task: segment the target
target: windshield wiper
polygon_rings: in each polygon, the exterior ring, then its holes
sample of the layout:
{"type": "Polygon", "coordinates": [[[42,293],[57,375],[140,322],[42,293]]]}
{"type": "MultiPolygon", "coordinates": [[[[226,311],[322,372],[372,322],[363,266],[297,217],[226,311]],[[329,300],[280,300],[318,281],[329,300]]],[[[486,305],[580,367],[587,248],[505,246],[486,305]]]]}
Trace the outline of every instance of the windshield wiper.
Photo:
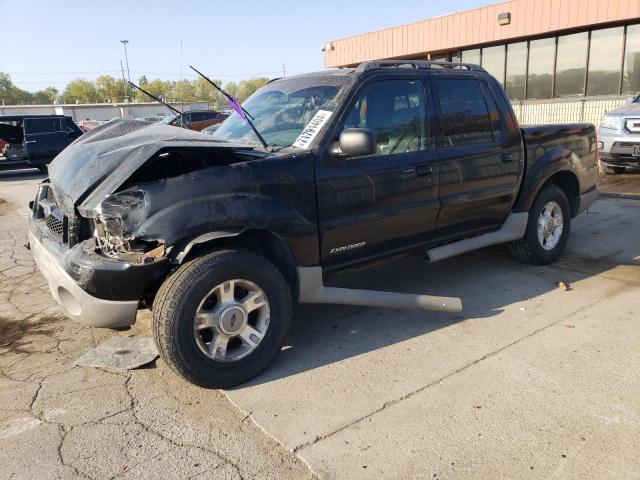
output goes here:
{"type": "Polygon", "coordinates": [[[129,84],[148,96],[158,102],[164,105],[169,109],[175,113],[180,120],[180,124],[184,129],[183,118],[183,112],[182,112],[168,104],[158,97],[155,96],[143,89],[139,86],[129,81],[129,84]]]}
{"type": "Polygon", "coordinates": [[[252,121],[253,117],[242,107],[237,99],[229,94],[206,76],[189,64],[191,69],[195,71],[199,75],[209,83],[225,97],[229,106],[242,118],[247,122],[261,143],[265,150],[269,150],[269,145],[264,138],[259,132],[252,121]]]}

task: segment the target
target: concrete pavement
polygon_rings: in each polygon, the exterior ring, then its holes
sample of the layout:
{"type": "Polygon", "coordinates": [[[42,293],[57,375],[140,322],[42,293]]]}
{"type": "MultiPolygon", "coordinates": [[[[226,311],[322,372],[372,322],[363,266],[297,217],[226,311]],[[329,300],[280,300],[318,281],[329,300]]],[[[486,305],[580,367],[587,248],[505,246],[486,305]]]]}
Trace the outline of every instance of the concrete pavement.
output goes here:
{"type": "MultiPolygon", "coordinates": [[[[0,476],[26,478],[43,471],[51,478],[171,477],[230,478],[310,478],[311,472],[321,478],[466,478],[640,478],[640,322],[640,200],[605,198],[576,220],[565,257],[550,267],[518,265],[501,246],[427,266],[420,257],[406,257],[343,274],[334,280],[337,285],[461,296],[465,308],[461,315],[336,306],[297,306],[294,329],[282,353],[265,373],[248,383],[223,393],[199,389],[185,383],[158,361],[157,367],[121,374],[72,366],[72,361],[114,332],[81,328],[62,317],[23,246],[24,222],[15,208],[30,199],[35,179],[0,181],[0,292],[0,368],[0,476]]],[[[149,335],[149,313],[142,312],[134,329],[118,335],[149,335]]]]}
{"type": "Polygon", "coordinates": [[[263,433],[246,415],[234,408],[221,392],[196,388],[177,377],[161,362],[155,367],[123,373],[73,366],[76,359],[113,335],[150,336],[149,312],[141,313],[134,328],[125,332],[84,328],[64,318],[52,299],[43,277],[36,271],[29,251],[25,248],[27,203],[34,195],[39,176],[0,174],[0,478],[25,479],[127,478],[286,479],[308,479],[313,477],[302,462],[263,433]]]}

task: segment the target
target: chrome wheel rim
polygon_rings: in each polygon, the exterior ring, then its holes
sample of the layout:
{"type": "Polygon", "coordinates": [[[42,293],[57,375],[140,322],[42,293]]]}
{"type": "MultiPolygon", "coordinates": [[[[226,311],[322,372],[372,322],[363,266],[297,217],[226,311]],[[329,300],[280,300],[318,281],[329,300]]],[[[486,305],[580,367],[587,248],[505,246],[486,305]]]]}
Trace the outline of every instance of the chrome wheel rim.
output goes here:
{"type": "Polygon", "coordinates": [[[540,214],[538,221],[537,232],[540,245],[546,250],[553,250],[558,244],[562,236],[563,228],[563,217],[562,210],[559,204],[554,201],[550,201],[545,205],[540,214]]]}
{"type": "Polygon", "coordinates": [[[240,279],[233,279],[221,283],[212,288],[199,304],[193,322],[193,332],[196,343],[201,352],[210,359],[219,362],[233,362],[245,357],[251,353],[259,346],[265,335],[269,326],[270,310],[267,296],[261,288],[251,281],[240,279]]]}

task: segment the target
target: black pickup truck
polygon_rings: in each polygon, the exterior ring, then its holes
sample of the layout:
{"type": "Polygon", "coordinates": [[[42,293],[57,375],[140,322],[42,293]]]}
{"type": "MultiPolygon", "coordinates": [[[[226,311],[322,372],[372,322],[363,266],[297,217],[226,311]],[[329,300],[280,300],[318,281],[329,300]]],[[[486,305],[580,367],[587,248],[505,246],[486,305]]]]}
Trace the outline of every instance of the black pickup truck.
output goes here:
{"type": "Polygon", "coordinates": [[[0,116],[0,138],[8,143],[0,154],[0,171],[12,169],[38,168],[46,173],[47,165],[65,148],[83,134],[82,130],[74,123],[71,117],[62,115],[13,115],[11,116],[0,116]]]}
{"type": "Polygon", "coordinates": [[[229,387],[253,377],[268,365],[280,350],[290,327],[292,302],[347,304],[460,311],[460,299],[327,287],[335,270],[410,251],[422,251],[428,263],[478,248],[509,241],[515,258],[538,266],[556,260],[565,248],[572,220],[597,198],[596,134],[592,124],[519,127],[509,101],[497,81],[479,66],[416,61],[366,62],[355,68],[325,71],[270,81],[242,105],[247,113],[234,112],[212,136],[161,125],[122,120],[94,129],[61,153],[50,165],[50,178],[41,184],[31,207],[30,244],[36,261],[49,283],[52,294],[69,316],[93,327],[123,327],[134,323],[139,307],[152,308],[154,338],[164,359],[187,380],[206,387],[229,387]]]}

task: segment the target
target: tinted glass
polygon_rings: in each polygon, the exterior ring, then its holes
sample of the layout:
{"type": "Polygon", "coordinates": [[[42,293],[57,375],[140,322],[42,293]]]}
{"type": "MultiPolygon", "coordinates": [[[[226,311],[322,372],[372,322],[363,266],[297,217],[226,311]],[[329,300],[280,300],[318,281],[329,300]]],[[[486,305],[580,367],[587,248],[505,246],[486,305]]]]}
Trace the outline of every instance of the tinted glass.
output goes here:
{"type": "Polygon", "coordinates": [[[527,56],[527,42],[520,42],[507,45],[507,52],[506,81],[505,90],[510,99],[524,99],[525,95],[526,66],[527,56]]]}
{"type": "Polygon", "coordinates": [[[632,25],[627,26],[625,55],[623,73],[623,92],[627,93],[640,91],[640,24],[632,25]]]}
{"type": "Polygon", "coordinates": [[[377,155],[382,155],[423,150],[429,147],[426,132],[427,127],[425,97],[422,83],[418,81],[400,80],[391,80],[374,83],[370,85],[360,94],[342,128],[366,128],[371,130],[376,134],[377,144],[377,155]]]}
{"type": "Polygon", "coordinates": [[[527,90],[527,97],[540,99],[551,98],[552,94],[552,88],[553,70],[555,47],[555,38],[549,38],[547,39],[536,40],[530,42],[529,63],[527,90]]]}
{"type": "Polygon", "coordinates": [[[559,96],[584,95],[584,83],[586,70],[588,43],[588,32],[583,32],[575,34],[562,36],[558,37],[558,45],[556,67],[555,92],[555,96],[559,96]]]}
{"type": "Polygon", "coordinates": [[[467,50],[462,52],[462,63],[468,63],[480,65],[481,61],[481,58],[480,49],[475,49],[473,50],[467,50]]]}
{"type": "Polygon", "coordinates": [[[489,143],[493,141],[492,124],[481,86],[479,81],[475,79],[457,79],[448,78],[444,79],[436,79],[436,83],[441,112],[443,129],[443,148],[455,147],[474,144],[489,143]]]}
{"type": "Polygon", "coordinates": [[[588,84],[587,91],[588,95],[595,95],[618,94],[620,86],[620,69],[623,45],[624,26],[606,29],[592,31],[589,64],[588,84]]]}
{"type": "Polygon", "coordinates": [[[60,120],[57,118],[44,118],[40,119],[25,119],[26,134],[38,134],[45,133],[56,132],[60,131],[60,120]]]}
{"type": "Polygon", "coordinates": [[[485,48],[482,51],[482,67],[492,75],[503,85],[504,83],[505,61],[505,46],[503,45],[485,48]]]}

